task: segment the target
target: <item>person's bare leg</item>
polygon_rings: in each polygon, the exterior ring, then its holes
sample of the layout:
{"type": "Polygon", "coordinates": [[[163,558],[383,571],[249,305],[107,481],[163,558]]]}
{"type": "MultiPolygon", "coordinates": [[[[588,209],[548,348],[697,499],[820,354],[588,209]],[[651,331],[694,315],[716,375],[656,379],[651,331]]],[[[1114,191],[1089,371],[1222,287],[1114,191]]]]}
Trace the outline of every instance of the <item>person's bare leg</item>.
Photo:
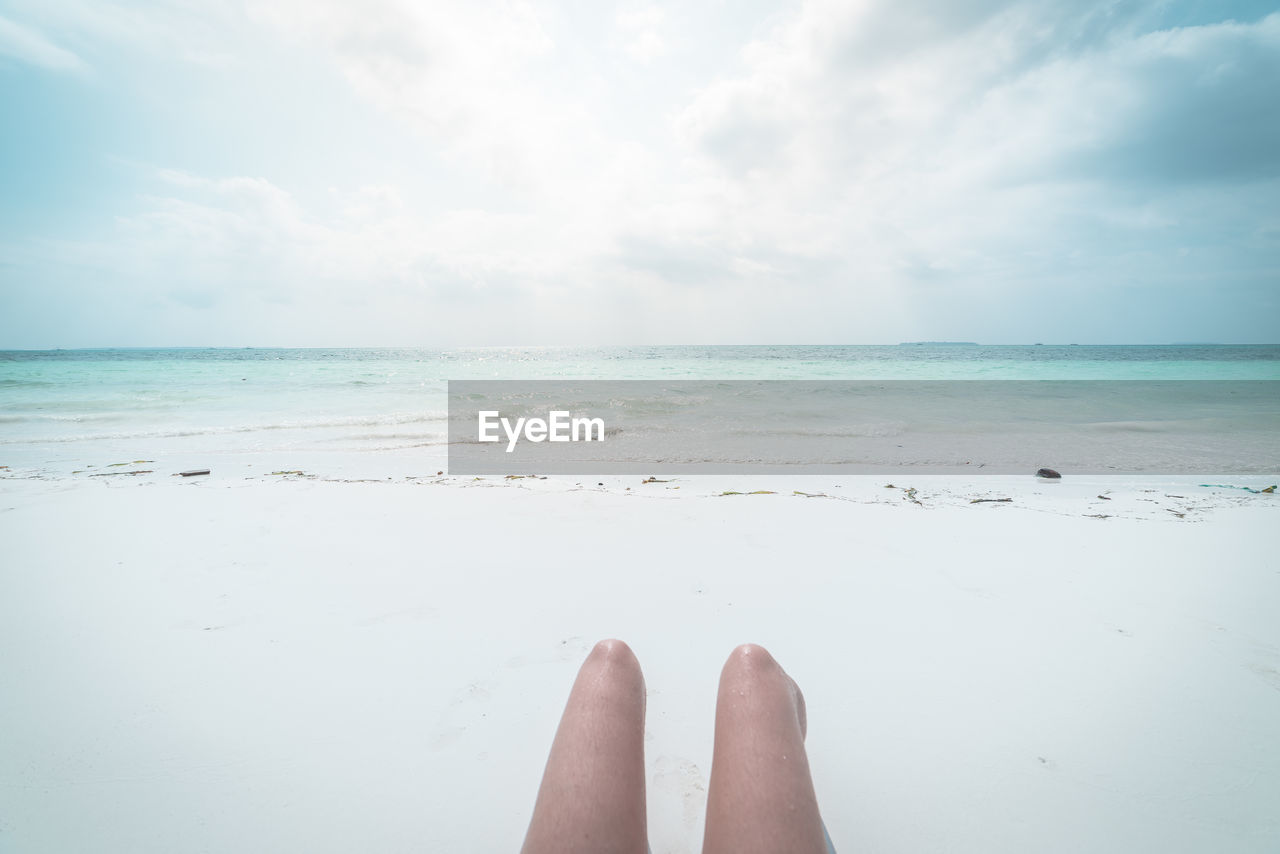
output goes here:
{"type": "Polygon", "coordinates": [[[763,647],[749,644],[736,648],[722,670],[717,701],[714,743],[703,850],[705,854],[825,854],[826,842],[804,746],[807,725],[805,705],[801,690],[763,647]]]}
{"type": "Polygon", "coordinates": [[[593,854],[645,854],[647,847],[644,752],[645,683],[637,659],[626,644],[616,639],[598,642],[582,666],[570,694],[552,746],[522,851],[526,854],[589,852],[593,854]]]}

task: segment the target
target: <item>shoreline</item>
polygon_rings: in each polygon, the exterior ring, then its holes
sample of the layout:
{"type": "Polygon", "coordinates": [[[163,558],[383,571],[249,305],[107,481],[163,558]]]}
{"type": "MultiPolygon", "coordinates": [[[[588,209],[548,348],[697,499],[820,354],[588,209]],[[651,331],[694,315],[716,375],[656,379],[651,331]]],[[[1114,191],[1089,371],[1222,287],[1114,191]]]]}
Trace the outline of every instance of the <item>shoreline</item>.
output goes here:
{"type": "Polygon", "coordinates": [[[0,494],[24,483],[99,486],[116,489],[137,487],[232,488],[296,481],[324,484],[410,485],[454,490],[507,489],[544,494],[572,493],[611,494],[640,499],[706,498],[719,499],[825,500],[866,505],[911,505],[936,508],[989,505],[989,509],[1019,509],[1089,517],[1162,518],[1158,510],[1181,518],[1272,499],[1280,507],[1280,477],[1273,473],[1154,473],[1066,474],[1058,481],[1025,474],[932,471],[925,468],[872,474],[776,473],[664,474],[660,465],[650,467],[656,474],[563,475],[530,473],[497,475],[448,474],[443,457],[424,461],[419,454],[317,452],[288,454],[274,451],[177,454],[100,464],[72,463],[62,460],[47,466],[0,466],[0,494]],[[182,478],[183,470],[209,473],[182,478]]]}

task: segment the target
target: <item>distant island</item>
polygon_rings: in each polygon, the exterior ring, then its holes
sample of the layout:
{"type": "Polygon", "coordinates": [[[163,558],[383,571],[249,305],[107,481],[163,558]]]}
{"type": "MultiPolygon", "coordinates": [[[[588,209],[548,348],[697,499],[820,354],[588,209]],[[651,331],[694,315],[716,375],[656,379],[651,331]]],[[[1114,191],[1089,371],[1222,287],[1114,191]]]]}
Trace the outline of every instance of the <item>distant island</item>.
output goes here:
{"type": "Polygon", "coordinates": [[[979,346],[977,342],[959,341],[918,341],[914,342],[900,342],[899,346],[979,346]]]}

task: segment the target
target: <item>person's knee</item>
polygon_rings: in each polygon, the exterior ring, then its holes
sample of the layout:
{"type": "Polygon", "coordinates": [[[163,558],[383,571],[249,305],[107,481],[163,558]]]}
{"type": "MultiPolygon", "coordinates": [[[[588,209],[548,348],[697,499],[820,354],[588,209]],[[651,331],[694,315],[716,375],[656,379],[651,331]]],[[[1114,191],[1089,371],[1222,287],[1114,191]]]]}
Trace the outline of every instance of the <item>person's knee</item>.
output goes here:
{"type": "Polygon", "coordinates": [[[729,656],[722,671],[722,680],[739,681],[774,677],[782,674],[782,669],[767,649],[757,644],[747,643],[735,648],[729,656]]]}
{"type": "Polygon", "coordinates": [[[590,656],[602,662],[617,665],[638,665],[638,661],[634,653],[624,641],[617,639],[605,639],[598,642],[591,651],[590,656]]]}
{"type": "Polygon", "coordinates": [[[794,710],[800,729],[802,740],[807,733],[807,715],[804,697],[798,685],[764,647],[748,643],[736,647],[730,655],[722,671],[719,689],[719,702],[723,703],[728,696],[738,698],[735,702],[741,702],[742,698],[751,698],[751,703],[760,702],[768,704],[776,700],[789,703],[794,710]]]}
{"type": "Polygon", "coordinates": [[[627,679],[644,682],[639,662],[631,648],[623,641],[616,639],[607,639],[597,642],[588,657],[587,666],[614,679],[627,679]]]}

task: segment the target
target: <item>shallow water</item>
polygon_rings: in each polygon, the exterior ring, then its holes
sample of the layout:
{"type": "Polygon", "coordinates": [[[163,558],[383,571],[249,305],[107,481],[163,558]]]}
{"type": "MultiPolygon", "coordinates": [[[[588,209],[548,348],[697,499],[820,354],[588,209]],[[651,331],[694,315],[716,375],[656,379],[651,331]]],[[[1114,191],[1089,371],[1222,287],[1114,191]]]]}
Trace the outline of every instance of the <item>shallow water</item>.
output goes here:
{"type": "MultiPolygon", "coordinates": [[[[764,380],[1280,380],[1280,347],[1212,345],[1128,346],[998,346],[916,344],[892,346],[692,346],[580,348],[371,349],[139,349],[0,352],[0,466],[35,455],[42,459],[91,459],[105,454],[267,451],[403,451],[421,448],[440,455],[446,442],[447,381],[467,379],[764,380]]],[[[1263,394],[1254,406],[1237,409],[1232,422],[1208,425],[1204,420],[1180,419],[1163,409],[1159,419],[1092,428],[1101,431],[1159,431],[1190,453],[1208,437],[1237,428],[1268,431],[1275,422],[1276,398],[1263,394]]],[[[900,419],[842,428],[853,433],[909,430],[913,425],[900,419]]],[[[812,428],[820,433],[827,427],[819,417],[812,428]]]]}

